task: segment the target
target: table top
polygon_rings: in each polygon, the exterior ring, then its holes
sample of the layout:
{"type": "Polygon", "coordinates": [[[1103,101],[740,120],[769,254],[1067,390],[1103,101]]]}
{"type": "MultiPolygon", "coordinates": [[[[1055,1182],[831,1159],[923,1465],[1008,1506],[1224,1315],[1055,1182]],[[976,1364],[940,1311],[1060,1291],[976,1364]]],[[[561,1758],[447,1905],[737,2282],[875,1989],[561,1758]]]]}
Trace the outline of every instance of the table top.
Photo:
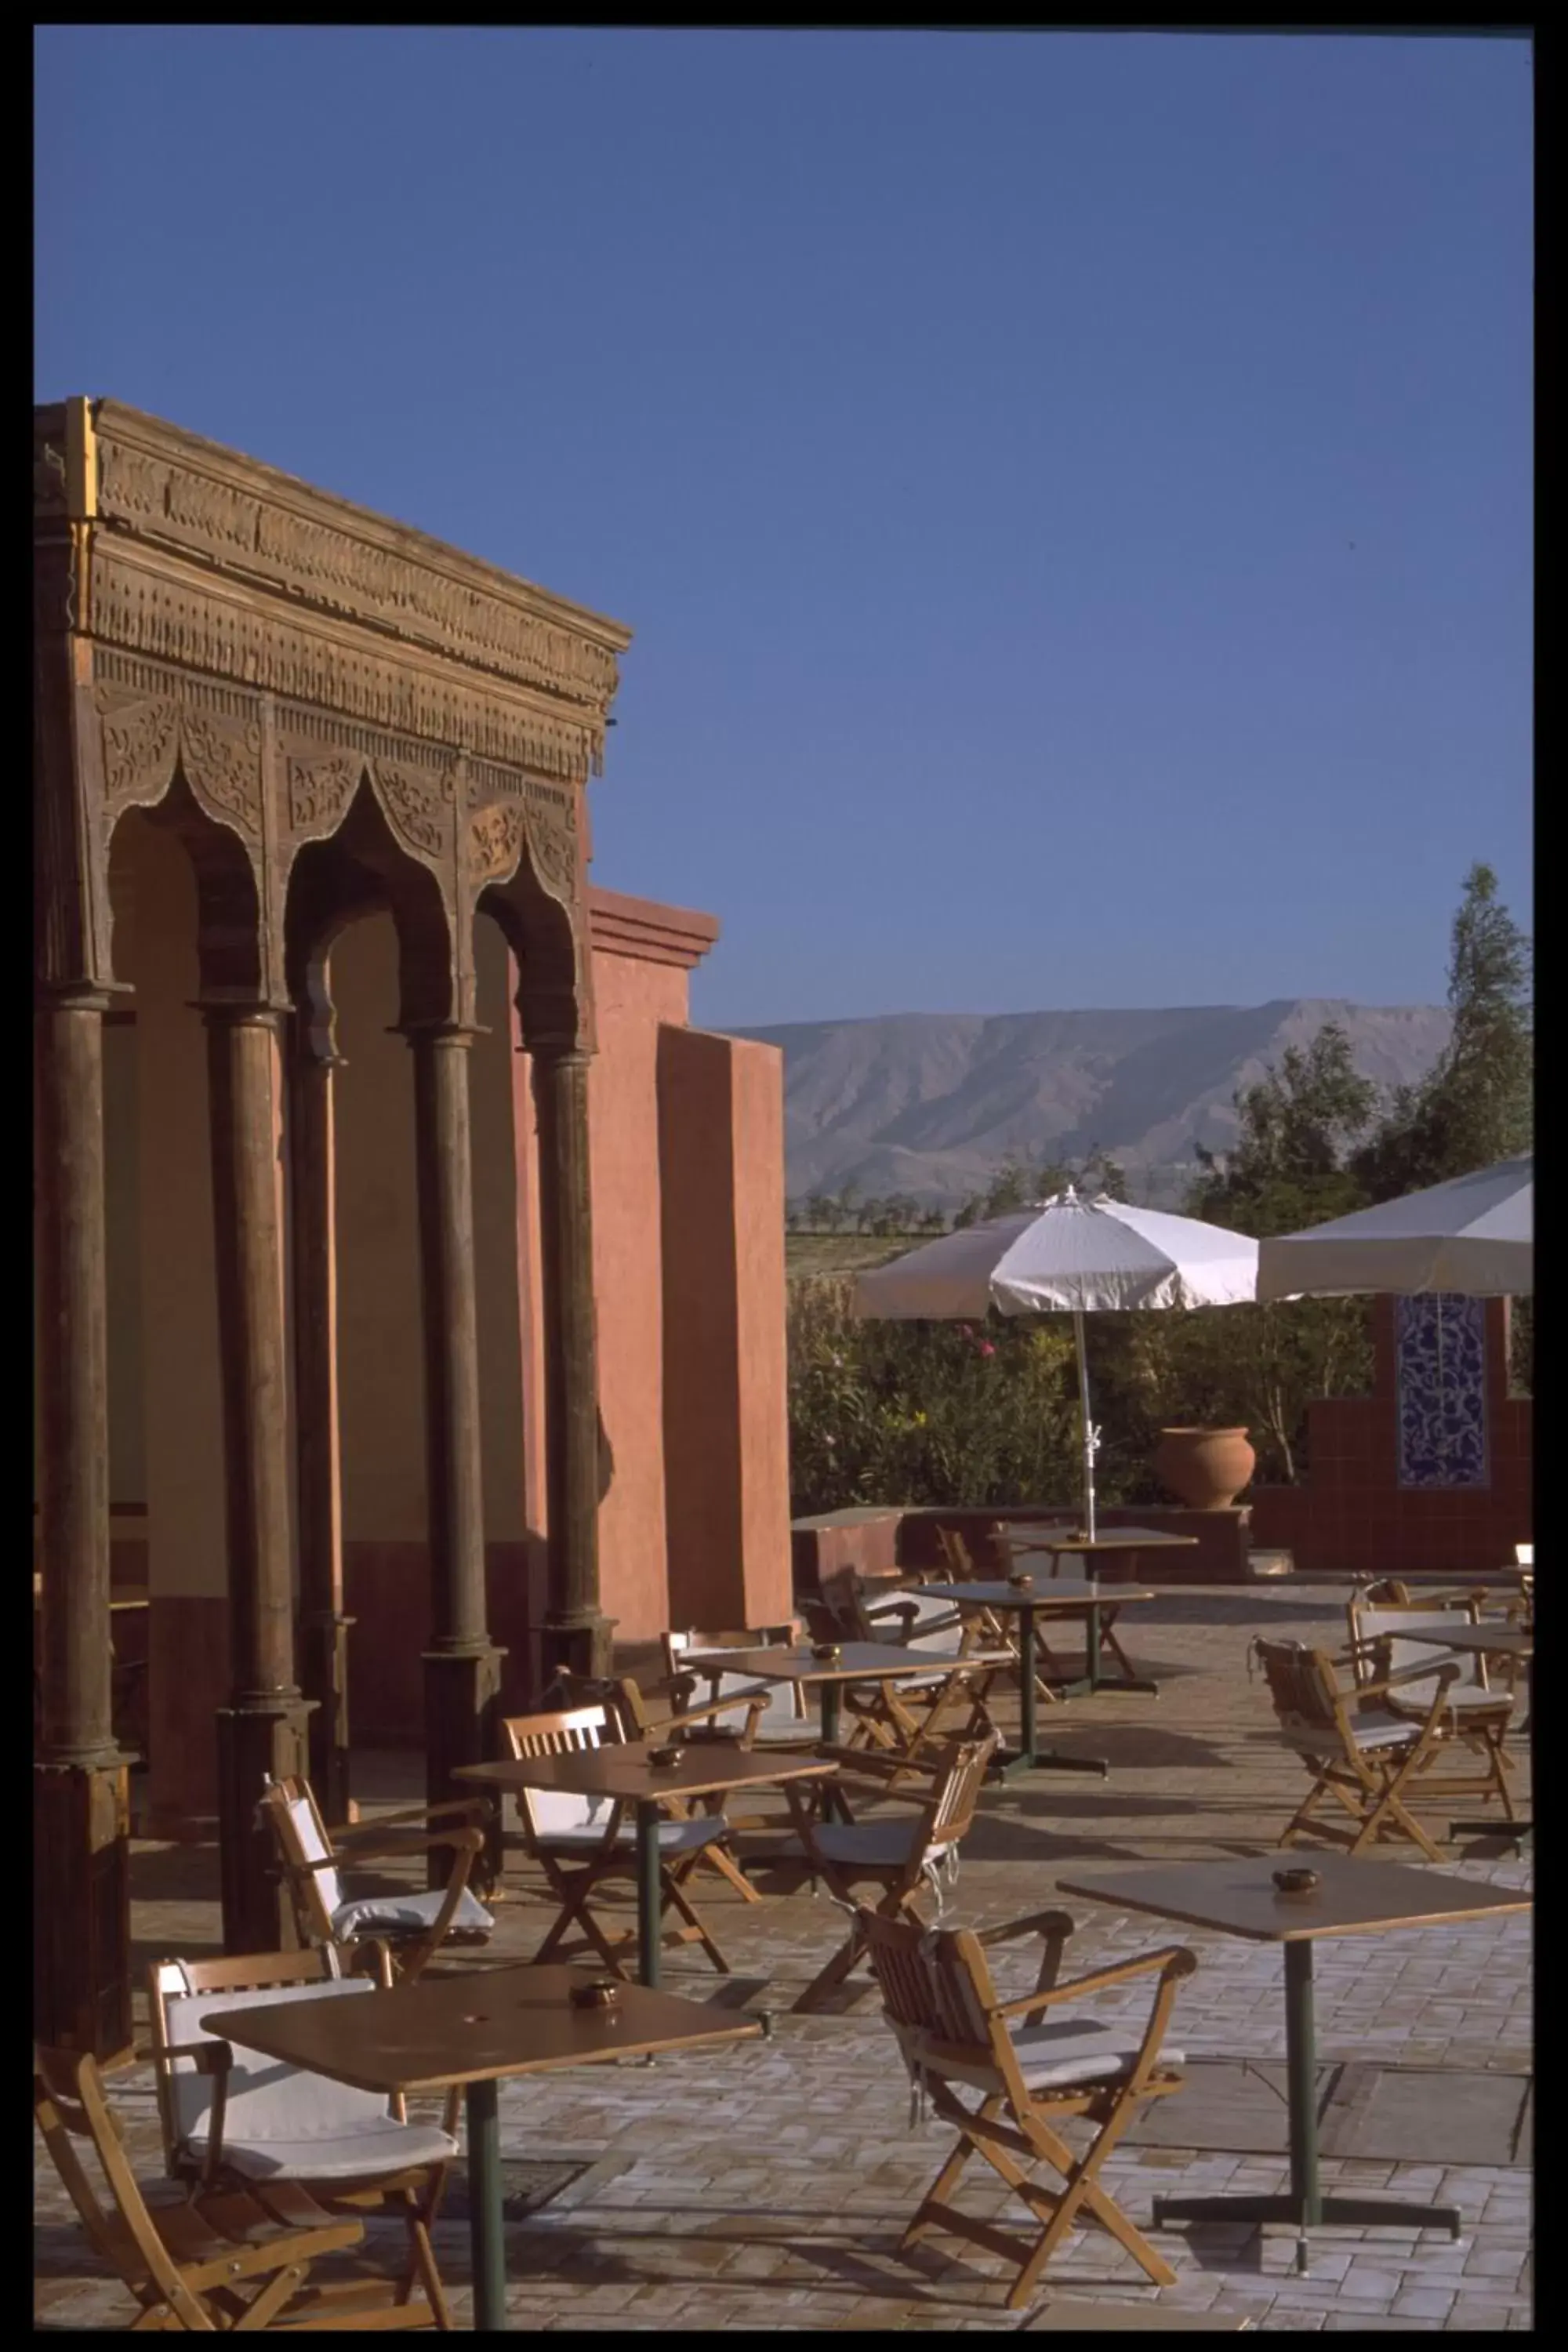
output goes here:
{"type": "Polygon", "coordinates": [[[1101,1529],[1094,1538],[1070,1529],[1019,1528],[997,1529],[995,1538],[1012,1549],[1059,1554],[1197,1546],[1196,1536],[1134,1528],[1101,1529]]]}
{"type": "Polygon", "coordinates": [[[838,1769],[833,1761],[810,1756],[796,1757],[766,1749],[746,1750],[704,1742],[687,1744],[679,1763],[663,1767],[651,1762],[647,1745],[629,1743],[525,1759],[509,1759],[457,1769],[453,1777],[505,1789],[550,1790],[627,1801],[716,1794],[733,1789],[832,1774],[838,1769]]]}
{"type": "Polygon", "coordinates": [[[1335,1853],[1276,1852],[1268,1855],[1139,1867],[1079,1879],[1058,1876],[1058,1888],[1115,1908],[1144,1912],[1261,1942],[1286,1941],[1437,1924],[1485,1913],[1526,1911],[1532,1906],[1530,1894],[1460,1879],[1443,1870],[1335,1853]],[[1321,1885],[1310,1897],[1287,1897],[1272,1885],[1275,1871],[1300,1867],[1317,1872],[1321,1885]]]}
{"type": "Polygon", "coordinates": [[[1426,1643],[1444,1649],[1489,1655],[1504,1655],[1523,1658],[1532,1657],[1533,1633],[1521,1628],[1504,1624],[1483,1623],[1458,1626],[1451,1632],[1410,1629],[1398,1631],[1393,1637],[1402,1642],[1426,1643]]]}
{"type": "Polygon", "coordinates": [[[596,1972],[560,1966],[518,1966],[431,1976],[352,2002],[328,1998],[227,2009],[201,2020],[204,2030],[270,2057],[376,2094],[412,2092],[749,2037],[761,2033],[760,2021],[627,1983],[611,2009],[575,2010],[568,2000],[569,1987],[596,1972]]]}
{"type": "Polygon", "coordinates": [[[913,1651],[902,1645],[847,1642],[841,1644],[838,1662],[831,1663],[816,1658],[809,1647],[684,1653],[680,1664],[709,1672],[720,1659],[724,1672],[760,1680],[810,1684],[883,1679],[903,1675],[928,1675],[950,1663],[940,1654],[913,1651]]]}
{"type": "Polygon", "coordinates": [[[1005,1580],[921,1586],[921,1592],[981,1609],[1053,1609],[1080,1612],[1096,1604],[1103,1610],[1117,1610],[1126,1603],[1152,1601],[1160,1596],[1143,1588],[1116,1584],[1103,1586],[1082,1580],[1049,1578],[1017,1586],[1005,1580]]]}

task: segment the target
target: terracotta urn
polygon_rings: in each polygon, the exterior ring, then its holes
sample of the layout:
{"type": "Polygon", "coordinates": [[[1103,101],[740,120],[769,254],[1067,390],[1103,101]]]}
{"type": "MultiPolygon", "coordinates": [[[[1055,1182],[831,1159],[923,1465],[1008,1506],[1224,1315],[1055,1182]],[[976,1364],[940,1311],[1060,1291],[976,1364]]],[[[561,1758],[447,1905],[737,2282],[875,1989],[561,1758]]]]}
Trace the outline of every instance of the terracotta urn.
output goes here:
{"type": "Polygon", "coordinates": [[[1253,1476],[1257,1458],[1245,1427],[1225,1428],[1163,1428],[1152,1467],[1163,1485],[1181,1502],[1194,1510],[1226,1509],[1253,1476]]]}

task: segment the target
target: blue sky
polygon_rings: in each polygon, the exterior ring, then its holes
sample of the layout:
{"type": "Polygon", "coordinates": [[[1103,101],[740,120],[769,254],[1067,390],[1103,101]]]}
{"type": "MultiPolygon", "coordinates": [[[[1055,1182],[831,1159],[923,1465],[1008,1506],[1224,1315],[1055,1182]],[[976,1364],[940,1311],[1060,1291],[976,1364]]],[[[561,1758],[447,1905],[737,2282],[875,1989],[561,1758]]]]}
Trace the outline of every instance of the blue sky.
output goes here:
{"type": "Polygon", "coordinates": [[[693,987],[694,1015],[712,1027],[872,1013],[1247,1002],[1305,993],[1388,1003],[1441,996],[1450,915],[1468,861],[1484,856],[1529,921],[1531,727],[1532,150],[1531,52],[1521,41],[1307,37],[79,26],[37,33],[37,397],[112,394],[424,529],[633,625],[605,778],[591,786],[597,881],[719,914],[725,934],[693,987]]]}

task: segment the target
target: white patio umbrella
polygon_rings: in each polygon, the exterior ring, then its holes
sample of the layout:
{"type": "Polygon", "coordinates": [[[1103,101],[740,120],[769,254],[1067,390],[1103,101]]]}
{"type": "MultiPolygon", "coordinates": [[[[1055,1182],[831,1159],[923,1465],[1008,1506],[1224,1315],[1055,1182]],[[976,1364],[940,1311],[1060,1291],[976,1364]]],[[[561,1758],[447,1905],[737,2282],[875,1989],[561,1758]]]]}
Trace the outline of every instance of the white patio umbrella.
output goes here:
{"type": "Polygon", "coordinates": [[[1256,1296],[1258,1244],[1243,1235],[1184,1217],[1100,1199],[1080,1199],[1071,1186],[1045,1202],[957,1231],[857,1277],[853,1309],[858,1317],[905,1319],[982,1319],[993,1305],[1007,1315],[1055,1310],[1073,1313],[1082,1424],[1084,1528],[1090,1539],[1096,1535],[1094,1464],[1100,1433],[1091,1421],[1083,1320],[1086,1312],[1242,1303],[1256,1296]]]}
{"type": "Polygon", "coordinates": [[[1526,1154],[1417,1192],[1292,1234],[1264,1240],[1259,1248],[1258,1297],[1266,1300],[1300,1295],[1342,1296],[1364,1293],[1443,1293],[1475,1297],[1523,1295],[1532,1289],[1532,1154],[1526,1154]]]}

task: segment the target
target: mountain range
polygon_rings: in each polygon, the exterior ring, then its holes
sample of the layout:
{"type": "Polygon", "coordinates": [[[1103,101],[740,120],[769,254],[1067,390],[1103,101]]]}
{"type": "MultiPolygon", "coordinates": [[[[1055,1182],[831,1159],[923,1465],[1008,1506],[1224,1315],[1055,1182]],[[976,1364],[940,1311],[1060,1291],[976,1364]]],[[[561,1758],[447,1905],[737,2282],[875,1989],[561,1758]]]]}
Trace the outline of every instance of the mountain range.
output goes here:
{"type": "Polygon", "coordinates": [[[738,1033],[781,1046],[784,1055],[786,1181],[791,1199],[857,1186],[861,1197],[904,1193],[926,1207],[951,1208],[984,1185],[1005,1159],[1076,1160],[1099,1147],[1124,1166],[1131,1197],[1154,1206],[1176,1206],[1196,1166],[1195,1145],[1225,1150],[1237,1132],[1232,1097],[1292,1045],[1303,1045],[1331,1019],[1346,1028],[1357,1069],[1384,1087],[1418,1078],[1432,1066],[1450,1034],[1447,1009],[1427,1005],[1370,1007],[1338,1000],[1285,999],[1258,1005],[986,1014],[905,1014],[755,1027],[738,1033]]]}

